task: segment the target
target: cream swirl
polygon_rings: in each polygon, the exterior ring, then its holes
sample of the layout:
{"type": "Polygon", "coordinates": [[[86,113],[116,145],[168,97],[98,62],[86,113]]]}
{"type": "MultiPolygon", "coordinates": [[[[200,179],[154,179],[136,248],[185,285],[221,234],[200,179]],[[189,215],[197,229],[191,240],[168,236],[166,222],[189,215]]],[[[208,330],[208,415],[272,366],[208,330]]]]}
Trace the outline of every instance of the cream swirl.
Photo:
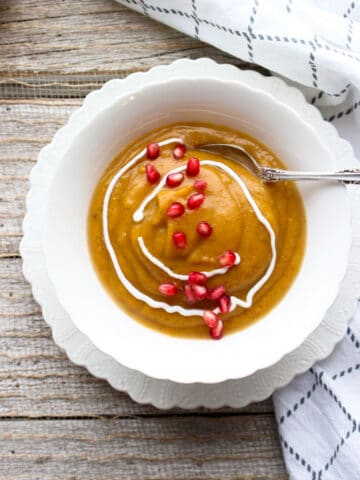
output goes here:
{"type": "MultiPolygon", "coordinates": [[[[171,277],[178,280],[184,281],[188,281],[188,275],[180,274],[173,271],[157,258],[150,253],[146,246],[142,237],[138,237],[138,242],[143,254],[148,260],[166,273],[171,277]]],[[[224,267],[205,272],[201,272],[208,278],[210,278],[217,275],[221,275],[226,273],[231,267],[224,267]]],[[[238,265],[240,263],[241,259],[239,254],[235,253],[236,259],[234,265],[238,265]]]]}
{"type": "MultiPolygon", "coordinates": [[[[133,285],[125,276],[120,266],[110,238],[108,224],[108,208],[112,192],[119,179],[146,154],[146,149],[144,149],[116,173],[109,184],[104,197],[102,214],[103,226],[103,235],[106,248],[109,254],[117,276],[129,293],[137,299],[146,303],[153,308],[162,309],[169,313],[177,313],[184,316],[203,316],[203,310],[199,309],[188,309],[184,308],[179,305],[170,305],[164,302],[155,300],[142,292],[133,285]]],[[[254,211],[257,218],[269,232],[272,256],[270,263],[265,273],[261,278],[248,292],[245,300],[239,298],[235,296],[231,296],[231,311],[238,306],[245,308],[250,308],[253,302],[254,296],[271,276],[275,267],[277,255],[276,248],[276,238],[275,233],[269,222],[262,213],[243,180],[230,168],[222,163],[211,160],[202,160],[200,164],[214,167],[222,170],[236,182],[244,193],[245,197],[254,211]]],[[[138,239],[142,252],[151,263],[166,272],[170,277],[186,281],[188,277],[185,275],[177,274],[170,269],[147,250],[147,249],[141,236],[138,239]]],[[[143,221],[145,208],[158,194],[165,185],[166,181],[165,175],[154,189],[143,201],[133,215],[133,221],[138,222],[143,221]]],[[[203,272],[208,276],[225,274],[228,268],[226,267],[221,269],[217,269],[210,272],[203,272]]],[[[165,141],[159,142],[159,146],[164,146],[173,143],[184,143],[179,139],[174,138],[165,141]]],[[[168,172],[167,175],[179,172],[186,170],[186,165],[183,165],[168,172]]],[[[240,257],[237,253],[237,263],[240,263],[240,257]]],[[[220,309],[216,308],[213,312],[218,313],[220,309]]]]}

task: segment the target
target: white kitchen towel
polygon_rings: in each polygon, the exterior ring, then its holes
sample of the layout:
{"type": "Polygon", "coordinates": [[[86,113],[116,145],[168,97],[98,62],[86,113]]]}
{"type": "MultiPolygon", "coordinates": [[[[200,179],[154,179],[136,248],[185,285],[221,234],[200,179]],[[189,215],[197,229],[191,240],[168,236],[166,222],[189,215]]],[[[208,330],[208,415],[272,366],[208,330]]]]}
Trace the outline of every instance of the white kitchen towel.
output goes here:
{"type": "Polygon", "coordinates": [[[295,378],[289,385],[275,393],[273,397],[278,421],[280,438],[289,475],[291,480],[309,479],[320,480],[360,480],[360,309],[358,312],[348,328],[346,337],[326,360],[315,365],[306,373],[295,378]]]}
{"type": "MultiPolygon", "coordinates": [[[[244,60],[258,64],[301,88],[309,101],[320,109],[325,119],[335,124],[343,137],[351,142],[359,158],[360,155],[360,1],[339,0],[117,0],[123,4],[244,60]]],[[[288,471],[291,480],[360,480],[360,309],[350,325],[346,337],[328,359],[315,365],[310,371],[298,377],[287,386],[273,395],[281,442],[288,471]]]]}
{"type": "Polygon", "coordinates": [[[301,88],[310,102],[320,108],[324,117],[340,127],[342,135],[353,142],[356,153],[360,156],[360,141],[356,146],[360,123],[360,0],[338,0],[143,0],[116,0],[121,3],[187,34],[213,45],[243,60],[261,65],[274,73],[287,78],[301,88]]]}

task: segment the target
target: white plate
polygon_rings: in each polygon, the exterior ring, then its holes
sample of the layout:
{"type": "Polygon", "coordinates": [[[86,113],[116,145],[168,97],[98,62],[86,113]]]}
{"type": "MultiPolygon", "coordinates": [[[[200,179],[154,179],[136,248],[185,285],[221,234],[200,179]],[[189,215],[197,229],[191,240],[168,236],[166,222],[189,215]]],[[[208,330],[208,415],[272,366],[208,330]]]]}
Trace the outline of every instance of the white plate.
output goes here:
{"type": "MultiPolygon", "coordinates": [[[[305,369],[317,359],[326,355],[344,332],[344,326],[351,312],[343,312],[348,315],[330,334],[325,336],[312,354],[308,350],[301,362],[297,361],[293,364],[288,358],[286,371],[276,367],[272,375],[269,371],[259,372],[255,376],[244,379],[241,385],[241,392],[238,391],[238,381],[224,383],[224,389],[219,389],[215,386],[192,385],[186,386],[181,386],[182,393],[198,392],[198,395],[191,395],[184,403],[177,397],[172,399],[167,395],[167,400],[163,400],[163,395],[156,398],[141,395],[134,390],[134,377],[145,379],[145,377],[118,365],[113,360],[105,356],[109,369],[104,368],[103,355],[98,352],[94,354],[94,348],[89,342],[85,342],[86,348],[90,348],[91,354],[85,358],[83,351],[75,353],[76,349],[69,347],[68,342],[66,348],[71,358],[78,363],[85,363],[92,372],[106,378],[118,388],[126,390],[139,401],[149,401],[164,408],[176,403],[189,407],[200,403],[209,406],[218,406],[225,402],[234,405],[244,404],[256,399],[263,398],[271,393],[274,388],[285,383],[296,373],[305,369]],[[265,387],[259,391],[259,384],[254,389],[250,386],[255,385],[253,377],[265,387]],[[119,383],[119,378],[115,371],[119,372],[120,368],[123,381],[119,383]],[[231,391],[235,394],[231,397],[220,392],[231,391]],[[205,397],[201,397],[204,389],[209,391],[205,397]],[[207,396],[211,390],[215,395],[207,396]],[[102,355],[102,361],[98,358],[102,355]],[[269,377],[269,381],[264,380],[269,377]]],[[[40,258],[42,254],[35,237],[40,233],[40,221],[37,226],[34,217],[35,211],[39,219],[43,213],[43,208],[47,195],[47,188],[56,167],[56,156],[47,146],[42,154],[39,164],[35,167],[31,177],[32,183],[32,189],[28,201],[28,213],[24,223],[25,236],[22,245],[22,253],[24,257],[24,270],[26,275],[33,284],[34,295],[43,306],[45,317],[54,328],[56,337],[61,345],[65,345],[56,332],[59,319],[64,318],[64,312],[59,313],[58,304],[55,308],[54,299],[50,300],[49,295],[53,297],[54,293],[49,285],[46,292],[46,272],[41,266],[40,258]],[[34,247],[38,252],[35,266],[34,260],[34,247]],[[56,311],[60,317],[56,316],[57,322],[52,314],[56,311]]],[[[333,128],[328,127],[324,138],[332,147],[337,146],[335,150],[337,158],[341,159],[341,165],[351,166],[353,161],[351,150],[346,143],[339,140],[333,128]]],[[[227,78],[230,74],[229,67],[234,78],[239,74],[243,79],[244,73],[231,67],[219,66],[207,60],[191,62],[193,71],[203,72],[205,67],[209,70],[206,74],[223,75],[225,69],[227,78]]],[[[154,386],[156,391],[176,391],[177,387],[171,382],[151,381],[147,380],[148,392],[152,391],[154,386]]],[[[276,83],[277,94],[281,93],[281,88],[287,88],[283,83],[275,79],[267,79],[267,81],[276,83]]],[[[84,338],[82,334],[75,334],[72,326],[70,344],[84,338]]],[[[191,63],[188,61],[180,61],[167,68],[171,70],[176,76],[176,68],[182,68],[182,63],[191,63]]],[[[255,82],[259,76],[251,72],[244,72],[250,82],[255,82]]],[[[61,326],[66,328],[66,320],[60,321],[61,326]]],[[[159,67],[162,77],[164,74],[164,67],[159,67]]],[[[318,112],[311,117],[318,119],[318,112]]],[[[354,295],[350,301],[353,303],[354,295]]]]}

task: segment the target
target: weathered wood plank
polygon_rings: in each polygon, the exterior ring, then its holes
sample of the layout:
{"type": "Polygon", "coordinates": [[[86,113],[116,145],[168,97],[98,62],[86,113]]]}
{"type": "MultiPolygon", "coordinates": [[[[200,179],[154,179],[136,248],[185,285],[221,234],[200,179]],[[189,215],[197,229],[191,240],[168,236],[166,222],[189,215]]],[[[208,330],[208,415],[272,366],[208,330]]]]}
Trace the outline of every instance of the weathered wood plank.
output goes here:
{"type": "Polygon", "coordinates": [[[131,72],[143,71],[160,64],[167,64],[179,58],[189,58],[210,57],[221,63],[229,63],[245,68],[253,68],[263,72],[267,70],[233,57],[217,49],[189,37],[109,0],[93,0],[89,2],[67,0],[57,3],[47,0],[40,2],[33,0],[20,0],[0,6],[0,27],[2,27],[2,40],[0,44],[0,53],[2,60],[2,68],[0,74],[0,97],[9,99],[53,97],[64,98],[83,97],[90,91],[98,87],[110,78],[127,76],[131,72]]]}
{"type": "MultiPolygon", "coordinates": [[[[66,356],[55,344],[51,336],[51,331],[42,318],[40,308],[32,298],[30,285],[25,281],[21,272],[21,259],[0,259],[0,417],[9,417],[28,416],[32,417],[45,416],[61,417],[111,415],[153,414],[159,412],[154,408],[140,406],[131,401],[127,395],[115,391],[105,382],[91,376],[84,368],[76,366],[69,361],[66,356]]],[[[271,400],[246,407],[242,412],[273,412],[271,400]]],[[[222,413],[230,410],[223,408],[222,413]]],[[[173,413],[182,413],[175,409],[173,413]]],[[[168,411],[159,413],[167,415],[168,411]]]]}
{"type": "MultiPolygon", "coordinates": [[[[168,415],[185,415],[190,413],[177,408],[169,410],[159,410],[149,405],[140,405],[131,400],[126,394],[114,391],[106,382],[94,379],[83,370],[72,367],[64,360],[42,354],[41,359],[34,356],[28,360],[24,359],[17,360],[18,369],[21,373],[8,371],[0,376],[0,418],[9,418],[24,417],[31,418],[44,417],[59,418],[113,416],[129,417],[134,415],[166,417],[168,415]],[[54,373],[55,368],[58,372],[54,373]]],[[[219,411],[215,410],[213,414],[226,414],[238,412],[242,414],[251,413],[259,415],[267,411],[272,414],[272,406],[270,401],[264,402],[247,407],[243,410],[224,408],[219,411]]],[[[199,416],[210,413],[205,409],[197,409],[190,412],[199,416]]],[[[10,361],[0,368],[3,372],[10,365],[10,361]]]]}
{"type": "Polygon", "coordinates": [[[40,149],[49,142],[55,133],[67,120],[72,112],[80,105],[81,101],[77,100],[38,100],[27,101],[6,101],[0,102],[0,231],[0,257],[18,255],[18,249],[21,236],[22,219],[25,212],[25,198],[29,188],[28,178],[31,170],[35,163],[40,149]]]}
{"type": "Polygon", "coordinates": [[[98,479],[107,480],[118,478],[123,480],[140,479],[233,479],[252,480],[261,479],[286,480],[286,476],[273,418],[267,415],[257,416],[234,416],[225,418],[205,417],[164,418],[160,421],[155,418],[141,418],[102,420],[24,421],[0,421],[0,456],[2,480],[27,480],[31,478],[62,479],[98,479]]]}
{"type": "Polygon", "coordinates": [[[41,4],[33,0],[23,0],[14,2],[13,0],[2,0],[0,7],[0,25],[6,25],[7,27],[12,24],[16,24],[22,22],[52,18],[63,18],[72,17],[75,15],[92,15],[97,16],[103,13],[111,13],[117,10],[117,3],[110,1],[103,1],[93,0],[90,2],[84,2],[81,0],[74,0],[70,2],[54,2],[51,0],[42,0],[41,4]]]}
{"type": "MultiPolygon", "coordinates": [[[[67,0],[60,2],[19,0],[15,2],[6,2],[2,9],[0,20],[2,35],[0,50],[4,70],[11,72],[59,72],[63,73],[76,72],[102,72],[117,71],[121,75],[148,68],[156,63],[168,63],[178,58],[189,56],[196,58],[200,56],[211,56],[221,61],[229,61],[232,57],[146,17],[139,19],[139,14],[108,0],[93,0],[89,2],[67,0]]],[[[240,61],[232,59],[236,64],[240,61]]]]}

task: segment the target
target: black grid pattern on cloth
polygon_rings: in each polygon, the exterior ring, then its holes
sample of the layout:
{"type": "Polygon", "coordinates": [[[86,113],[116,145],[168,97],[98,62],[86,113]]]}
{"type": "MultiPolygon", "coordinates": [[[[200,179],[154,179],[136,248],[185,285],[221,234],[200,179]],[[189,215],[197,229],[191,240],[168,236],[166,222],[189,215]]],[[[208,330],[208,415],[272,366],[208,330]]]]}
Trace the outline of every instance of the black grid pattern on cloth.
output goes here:
{"type": "MultiPolygon", "coordinates": [[[[319,387],[327,394],[349,423],[348,429],[340,436],[337,443],[328,459],[320,469],[315,469],[309,460],[305,458],[296,449],[282,434],[279,435],[281,444],[304,470],[305,478],[313,480],[322,480],[324,476],[331,468],[335,462],[340,451],[354,434],[360,434],[360,419],[355,419],[333,390],[324,379],[325,372],[323,370],[317,371],[312,367],[307,374],[314,376],[314,382],[308,391],[304,394],[300,396],[291,409],[289,409],[282,415],[277,420],[279,427],[289,418],[295,415],[312,396],[319,387]]],[[[330,380],[334,381],[347,375],[356,374],[360,369],[360,363],[351,366],[333,375],[330,380]]],[[[347,337],[354,349],[360,350],[360,341],[350,327],[347,328],[347,337]]]]}
{"type": "Polygon", "coordinates": [[[351,2],[345,13],[343,15],[344,18],[349,18],[351,15],[353,11],[358,4],[358,0],[354,1],[351,1],[351,2]]]}
{"type": "MultiPolygon", "coordinates": [[[[346,52],[327,42],[316,37],[312,40],[291,36],[265,34],[261,32],[256,32],[254,27],[259,6],[259,0],[252,0],[251,12],[248,20],[247,29],[243,30],[235,29],[230,27],[199,16],[197,6],[197,0],[191,0],[191,13],[183,10],[172,8],[170,2],[168,7],[161,7],[155,3],[150,3],[150,0],[118,0],[119,2],[134,8],[147,15],[151,15],[151,13],[159,13],[165,15],[174,15],[186,18],[193,22],[193,33],[190,33],[193,37],[199,39],[200,29],[202,23],[220,31],[236,37],[242,41],[246,42],[248,61],[256,64],[256,56],[254,53],[254,41],[261,41],[298,44],[309,47],[309,51],[308,66],[314,88],[319,88],[319,76],[318,67],[316,59],[316,53],[323,50],[327,50],[350,59],[360,64],[360,57],[351,51],[351,47],[353,32],[353,22],[350,16],[357,6],[359,0],[352,1],[347,9],[342,16],[349,19],[346,46],[346,52]]],[[[340,119],[354,112],[359,107],[359,101],[355,101],[353,104],[346,107],[340,106],[339,110],[324,119],[330,122],[340,119]]],[[[340,92],[330,93],[325,94],[330,96],[339,97],[345,94],[350,87],[349,83],[342,88],[340,92]]],[[[287,13],[291,15],[293,6],[293,0],[287,0],[285,7],[287,13]]],[[[309,101],[314,104],[326,93],[322,90],[309,101]]]]}

